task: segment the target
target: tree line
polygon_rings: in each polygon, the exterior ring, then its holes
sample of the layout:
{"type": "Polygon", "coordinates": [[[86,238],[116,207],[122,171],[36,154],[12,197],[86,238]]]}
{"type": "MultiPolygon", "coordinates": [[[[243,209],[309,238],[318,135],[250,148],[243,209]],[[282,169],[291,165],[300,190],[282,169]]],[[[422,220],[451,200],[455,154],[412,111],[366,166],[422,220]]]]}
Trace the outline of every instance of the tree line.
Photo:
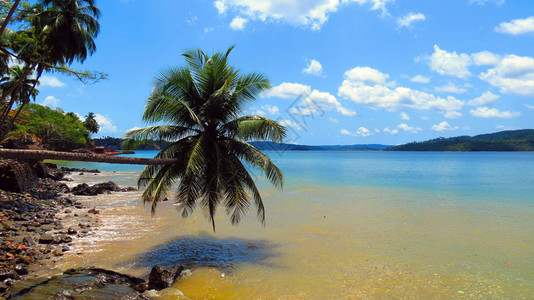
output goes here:
{"type": "MultiPolygon", "coordinates": [[[[101,11],[95,5],[95,0],[41,0],[28,2],[19,0],[0,0],[0,19],[2,23],[0,31],[0,142],[17,126],[17,121],[30,101],[36,97],[39,92],[37,88],[42,74],[46,72],[57,72],[74,76],[84,82],[96,81],[105,78],[105,74],[98,72],[83,71],[70,69],[70,65],[74,62],[83,63],[89,55],[95,53],[96,49],[95,40],[100,30],[98,19],[101,11]]],[[[99,131],[94,123],[94,115],[89,114],[86,127],[90,132],[99,131]]]]}

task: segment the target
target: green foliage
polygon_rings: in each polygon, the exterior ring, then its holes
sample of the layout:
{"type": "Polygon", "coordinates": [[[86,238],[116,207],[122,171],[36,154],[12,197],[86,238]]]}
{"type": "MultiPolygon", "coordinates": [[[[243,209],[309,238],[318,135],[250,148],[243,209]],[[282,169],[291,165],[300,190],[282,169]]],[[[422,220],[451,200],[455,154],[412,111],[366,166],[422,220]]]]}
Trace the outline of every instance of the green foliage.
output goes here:
{"type": "Polygon", "coordinates": [[[462,136],[450,138],[439,138],[423,142],[415,142],[389,148],[385,150],[400,151],[534,151],[534,130],[530,129],[524,129],[526,130],[505,131],[489,134],[483,134],[472,137],[466,136],[462,136]]]}
{"type": "Polygon", "coordinates": [[[78,148],[84,147],[89,136],[89,133],[77,116],[71,113],[65,113],[60,109],[53,110],[45,106],[34,104],[29,104],[23,112],[21,118],[18,122],[16,131],[11,134],[13,135],[22,132],[32,134],[40,139],[47,149],[61,151],[69,151],[78,148]]]}
{"type": "MultiPolygon", "coordinates": [[[[122,150],[132,150],[130,149],[126,149],[121,146],[125,143],[125,139],[111,137],[107,136],[109,137],[105,137],[92,139],[92,143],[96,146],[101,146],[107,149],[122,150]]],[[[164,141],[157,141],[149,139],[143,143],[136,146],[133,150],[159,150],[163,149],[167,147],[172,143],[164,141]]]]}
{"type": "Polygon", "coordinates": [[[99,131],[100,127],[95,118],[95,116],[93,112],[89,112],[89,113],[86,117],[85,122],[84,120],[83,124],[88,131],[93,134],[97,133],[99,131]]]}
{"type": "Polygon", "coordinates": [[[202,207],[205,215],[211,222],[215,231],[214,216],[219,205],[224,206],[233,224],[237,224],[251,205],[251,199],[257,209],[257,215],[262,223],[266,219],[262,199],[252,177],[242,162],[260,168],[275,186],[282,187],[283,177],[281,172],[266,155],[248,143],[248,141],[259,140],[281,142],[286,134],[286,129],[274,121],[261,116],[239,116],[245,105],[271,86],[269,81],[262,74],[254,73],[242,75],[238,70],[228,64],[228,56],[233,47],[225,53],[216,53],[210,57],[200,50],[194,50],[183,53],[188,67],[168,68],[155,77],[155,88],[147,103],[143,116],[144,121],[148,123],[163,124],[127,132],[125,146],[131,148],[150,139],[170,141],[172,143],[158,154],[156,158],[176,158],[178,162],[171,165],[147,166],[140,175],[138,184],[146,187],[143,197],[145,202],[151,202],[153,212],[161,198],[178,182],[177,200],[183,217],[189,216],[198,204],[202,207]]]}

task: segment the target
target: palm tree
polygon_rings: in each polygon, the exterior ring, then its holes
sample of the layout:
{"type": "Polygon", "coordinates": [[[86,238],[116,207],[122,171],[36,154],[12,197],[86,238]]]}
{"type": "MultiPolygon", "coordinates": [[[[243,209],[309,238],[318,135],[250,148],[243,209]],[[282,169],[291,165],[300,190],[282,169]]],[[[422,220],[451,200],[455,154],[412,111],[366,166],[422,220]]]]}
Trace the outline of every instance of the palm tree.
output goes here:
{"type": "Polygon", "coordinates": [[[138,143],[150,139],[160,139],[173,142],[159,153],[155,158],[175,158],[176,164],[146,166],[139,177],[138,186],[147,186],[142,198],[146,202],[151,202],[153,214],[158,202],[172,187],[178,180],[177,199],[184,218],[191,214],[197,203],[201,205],[207,218],[211,221],[214,232],[215,226],[214,217],[218,206],[223,205],[230,216],[232,224],[237,224],[248,209],[252,198],[256,207],[259,220],[264,224],[265,214],[262,199],[252,177],[246,169],[244,162],[263,170],[267,178],[276,186],[281,188],[283,184],[283,175],[277,166],[263,153],[247,142],[253,140],[282,141],[286,134],[286,128],[271,119],[255,115],[239,116],[247,103],[255,99],[258,94],[270,88],[270,83],[264,75],[256,73],[241,75],[239,71],[228,64],[228,55],[234,47],[230,47],[226,53],[217,53],[210,57],[200,50],[188,51],[184,54],[188,67],[170,68],[161,72],[155,79],[155,87],[153,93],[149,98],[142,119],[148,123],[165,124],[127,132],[125,146],[132,148],[138,143]]]}
{"type": "Polygon", "coordinates": [[[98,132],[100,128],[99,124],[98,123],[95,118],[95,114],[93,112],[89,112],[84,122],[83,123],[84,127],[91,133],[94,134],[98,132]]]}
{"type": "Polygon", "coordinates": [[[42,0],[40,2],[47,8],[36,16],[36,17],[47,26],[48,37],[47,42],[53,49],[51,60],[70,64],[75,60],[82,63],[87,58],[88,54],[93,54],[96,50],[96,46],[94,40],[98,35],[100,28],[98,20],[100,13],[99,9],[95,5],[95,0],[42,0]]]}
{"type": "MultiPolygon", "coordinates": [[[[37,4],[31,7],[26,7],[23,15],[28,18],[32,26],[27,30],[21,31],[21,35],[28,36],[31,43],[23,43],[15,47],[19,53],[19,57],[23,59],[31,71],[35,68],[37,72],[36,81],[40,78],[43,72],[59,65],[70,64],[74,61],[83,62],[89,54],[93,54],[96,50],[94,39],[99,34],[99,27],[98,18],[101,11],[94,5],[96,0],[42,0],[37,4]]],[[[0,141],[4,138],[9,129],[3,128],[4,123],[0,121],[0,141]]],[[[2,93],[0,103],[4,103],[7,95],[2,93]]],[[[6,119],[4,113],[0,119],[6,119]]],[[[8,112],[12,107],[8,105],[8,112]]],[[[11,88],[16,89],[16,85],[11,88]]]]}
{"type": "Polygon", "coordinates": [[[35,98],[39,92],[35,87],[37,80],[30,77],[33,72],[31,70],[28,66],[24,66],[24,67],[16,65],[10,69],[8,75],[0,79],[0,91],[10,98],[10,102],[4,107],[5,113],[4,111],[0,120],[0,125],[7,121],[7,117],[10,109],[14,103],[19,102],[20,104],[19,108],[8,126],[2,126],[7,130],[0,134],[0,136],[4,136],[12,127],[16,119],[26,104],[30,102],[30,98],[36,99],[35,98]]]}

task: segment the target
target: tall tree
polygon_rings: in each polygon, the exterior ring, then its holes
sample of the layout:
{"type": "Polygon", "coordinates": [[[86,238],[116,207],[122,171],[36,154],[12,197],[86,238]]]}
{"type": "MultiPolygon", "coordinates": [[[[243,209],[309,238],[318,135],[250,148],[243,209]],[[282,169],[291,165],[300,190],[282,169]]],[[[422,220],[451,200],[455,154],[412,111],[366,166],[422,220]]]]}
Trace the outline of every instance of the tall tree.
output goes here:
{"type": "Polygon", "coordinates": [[[99,33],[100,27],[98,20],[101,11],[95,6],[95,0],[40,0],[46,9],[37,15],[36,17],[46,24],[48,32],[47,44],[53,49],[51,59],[65,63],[70,64],[74,61],[83,62],[87,58],[88,54],[93,54],[96,50],[95,39],[99,33]]]}
{"type": "Polygon", "coordinates": [[[218,206],[223,205],[233,224],[237,224],[250,207],[252,198],[256,207],[259,220],[264,224],[265,212],[261,196],[252,177],[245,167],[244,162],[263,170],[266,176],[275,186],[283,187],[283,174],[268,157],[247,142],[253,140],[282,141],[286,134],[286,128],[274,121],[265,117],[254,115],[239,116],[245,105],[271,86],[269,81],[264,75],[256,73],[242,75],[239,70],[228,64],[228,58],[233,46],[225,53],[216,53],[210,57],[200,50],[194,50],[183,53],[188,67],[169,68],[156,76],[154,92],[148,100],[142,119],[148,123],[165,124],[127,132],[125,146],[131,148],[149,138],[167,140],[173,143],[158,154],[156,158],[173,158],[177,160],[175,164],[148,166],[140,174],[138,185],[147,187],[143,195],[144,202],[151,202],[153,214],[158,202],[172,187],[179,179],[177,198],[183,217],[187,217],[199,203],[215,229],[215,214],[218,206]]]}
{"type": "Polygon", "coordinates": [[[88,131],[93,134],[98,133],[100,127],[98,123],[95,118],[95,114],[93,112],[89,112],[83,124],[88,131]]]}
{"type": "MultiPolygon", "coordinates": [[[[95,5],[95,0],[42,0],[37,4],[31,7],[26,7],[23,16],[28,19],[31,26],[17,35],[13,47],[19,53],[18,57],[22,59],[31,70],[35,69],[37,73],[36,79],[38,80],[44,71],[60,67],[64,69],[66,64],[70,65],[74,61],[83,62],[88,56],[96,51],[95,40],[99,32],[98,18],[101,12],[95,5]]],[[[0,122],[0,141],[4,138],[8,131],[0,122]]],[[[7,96],[2,94],[0,103],[4,103],[7,96]]],[[[7,106],[8,113],[12,106],[7,106]]]]}
{"type": "Polygon", "coordinates": [[[4,110],[8,112],[3,112],[0,122],[1,127],[7,128],[6,132],[11,129],[15,120],[18,116],[24,105],[30,102],[31,98],[35,99],[39,91],[35,88],[37,81],[38,80],[31,78],[32,72],[27,65],[23,67],[15,65],[9,70],[8,75],[0,79],[0,90],[10,99],[4,110]],[[16,103],[20,103],[20,106],[12,120],[5,125],[10,108],[16,103]]]}

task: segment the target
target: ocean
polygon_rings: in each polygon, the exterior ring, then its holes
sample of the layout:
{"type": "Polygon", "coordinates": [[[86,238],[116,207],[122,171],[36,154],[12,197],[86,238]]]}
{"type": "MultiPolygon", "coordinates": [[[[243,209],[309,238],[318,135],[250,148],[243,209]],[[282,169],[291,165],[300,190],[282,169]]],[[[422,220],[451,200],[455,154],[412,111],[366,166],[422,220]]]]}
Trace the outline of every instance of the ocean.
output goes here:
{"type": "MultiPolygon", "coordinates": [[[[273,188],[258,170],[251,170],[261,191],[266,209],[266,227],[262,226],[255,216],[254,210],[237,226],[232,226],[223,208],[217,212],[215,233],[200,210],[185,220],[181,218],[172,201],[159,203],[156,215],[151,217],[149,205],[143,206],[139,192],[118,193],[94,197],[76,197],[87,205],[101,210],[102,226],[95,235],[83,239],[50,273],[73,267],[93,265],[139,276],[146,274],[155,263],[189,265],[191,272],[169,289],[150,295],[164,299],[474,299],[532,299],[534,290],[534,153],[510,152],[412,152],[272,151],[267,153],[285,174],[284,190],[273,188]]],[[[101,169],[101,174],[73,174],[70,186],[84,181],[90,184],[111,180],[122,186],[135,186],[137,176],[142,166],[114,165],[97,163],[63,162],[64,166],[101,169]]],[[[136,157],[153,157],[157,151],[137,151],[136,157]]]]}

